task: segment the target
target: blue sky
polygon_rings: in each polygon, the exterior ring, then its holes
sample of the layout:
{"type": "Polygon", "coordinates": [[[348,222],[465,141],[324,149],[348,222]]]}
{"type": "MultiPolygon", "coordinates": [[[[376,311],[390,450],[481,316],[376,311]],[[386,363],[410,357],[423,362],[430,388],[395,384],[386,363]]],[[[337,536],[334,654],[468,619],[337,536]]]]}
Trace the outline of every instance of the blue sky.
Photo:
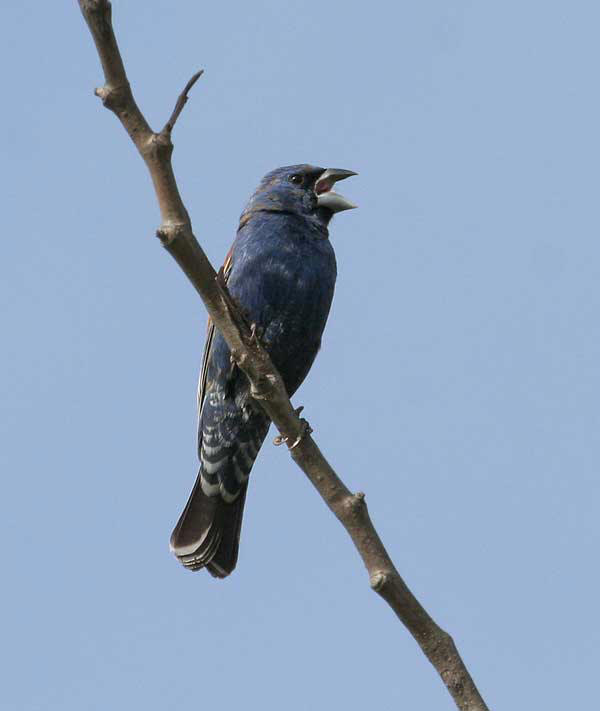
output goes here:
{"type": "MultiPolygon", "coordinates": [[[[217,267],[230,246],[242,206],[264,173],[279,165],[306,162],[358,171],[342,192],[361,208],[335,217],[331,232],[340,276],[321,355],[293,402],[303,404],[320,446],[352,490],[364,490],[373,520],[405,580],[439,624],[451,633],[491,708],[581,708],[595,698],[600,639],[597,611],[599,538],[600,264],[598,186],[600,103],[597,86],[599,6],[591,2],[312,2],[212,3],[114,0],[114,22],[136,97],[153,127],[162,127],[182,86],[198,67],[206,69],[176,127],[174,165],[198,238],[217,267]]],[[[237,571],[225,583],[183,570],[168,552],[168,537],[195,477],[195,392],[206,314],[194,291],[153,236],[160,219],[145,168],[119,124],[91,93],[102,81],[99,62],[76,3],[12,2],[5,3],[3,147],[4,245],[0,284],[4,338],[0,353],[1,527],[4,543],[0,707],[18,711],[142,708],[152,711],[188,704],[289,710],[386,708],[453,709],[453,703],[432,668],[387,607],[371,592],[361,563],[347,536],[282,449],[265,444],[253,471],[237,571]]]]}

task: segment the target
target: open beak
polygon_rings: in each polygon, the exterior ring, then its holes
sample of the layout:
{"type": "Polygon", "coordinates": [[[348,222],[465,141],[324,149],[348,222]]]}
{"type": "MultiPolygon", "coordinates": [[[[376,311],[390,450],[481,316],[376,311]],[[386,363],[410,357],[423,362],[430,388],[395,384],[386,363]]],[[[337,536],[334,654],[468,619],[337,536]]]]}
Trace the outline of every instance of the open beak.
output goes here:
{"type": "Polygon", "coordinates": [[[350,170],[328,168],[324,171],[316,181],[314,190],[317,196],[317,202],[319,207],[324,207],[335,213],[351,209],[358,207],[332,190],[335,183],[358,174],[350,170]]]}

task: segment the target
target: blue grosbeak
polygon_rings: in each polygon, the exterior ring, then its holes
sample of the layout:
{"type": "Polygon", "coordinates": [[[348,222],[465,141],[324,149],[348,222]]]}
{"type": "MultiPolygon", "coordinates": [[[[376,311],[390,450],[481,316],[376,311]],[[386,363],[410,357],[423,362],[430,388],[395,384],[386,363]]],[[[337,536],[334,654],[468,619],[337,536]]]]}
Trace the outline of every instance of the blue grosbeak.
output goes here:
{"type": "MultiPolygon", "coordinates": [[[[289,396],[293,395],[306,376],[318,351],[332,300],[336,276],[336,262],[333,248],[328,238],[328,225],[334,213],[356,207],[332,190],[335,182],[356,174],[346,170],[320,168],[308,165],[295,165],[274,170],[265,176],[242,213],[236,238],[224,265],[224,275],[230,295],[251,323],[255,324],[262,343],[282,377],[289,396]]],[[[170,547],[185,567],[194,570],[206,567],[213,576],[224,577],[231,573],[237,561],[242,516],[250,471],[270,425],[270,419],[251,395],[248,380],[232,361],[227,343],[209,320],[208,332],[198,390],[199,414],[198,440],[200,469],[192,494],[171,536],[170,547]]]]}

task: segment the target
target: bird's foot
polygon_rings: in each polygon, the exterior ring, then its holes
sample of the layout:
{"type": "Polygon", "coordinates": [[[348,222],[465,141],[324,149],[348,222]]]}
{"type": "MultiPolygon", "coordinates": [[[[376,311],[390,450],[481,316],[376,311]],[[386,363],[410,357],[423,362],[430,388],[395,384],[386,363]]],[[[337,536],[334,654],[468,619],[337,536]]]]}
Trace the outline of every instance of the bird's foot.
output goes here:
{"type": "MultiPolygon", "coordinates": [[[[313,429],[305,418],[301,418],[301,428],[296,438],[293,443],[287,446],[291,450],[298,446],[304,437],[312,433],[313,429]]],[[[273,443],[276,447],[289,442],[289,437],[280,435],[279,435],[274,438],[273,443]]],[[[300,406],[294,411],[298,416],[304,410],[304,406],[300,406]]]]}
{"type": "Polygon", "coordinates": [[[223,288],[226,289],[227,287],[224,265],[223,267],[222,265],[217,273],[216,278],[217,283],[223,288]]]}
{"type": "Polygon", "coordinates": [[[272,374],[268,374],[261,376],[257,384],[253,383],[251,384],[250,393],[253,398],[257,400],[266,400],[271,397],[277,385],[277,378],[272,374]]]}
{"type": "Polygon", "coordinates": [[[265,329],[261,326],[254,322],[250,323],[250,339],[251,343],[255,343],[262,346],[261,342],[265,329]]]}
{"type": "Polygon", "coordinates": [[[313,430],[308,421],[303,418],[301,418],[302,427],[296,439],[293,444],[289,445],[289,449],[291,450],[298,446],[302,440],[313,432],[313,430]]]}

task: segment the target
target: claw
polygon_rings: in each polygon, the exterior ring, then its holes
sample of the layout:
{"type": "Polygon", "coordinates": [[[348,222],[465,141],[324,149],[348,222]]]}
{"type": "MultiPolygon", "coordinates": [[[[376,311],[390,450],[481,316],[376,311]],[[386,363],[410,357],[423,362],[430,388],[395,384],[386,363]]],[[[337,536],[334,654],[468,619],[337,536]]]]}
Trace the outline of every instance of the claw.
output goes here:
{"type": "Polygon", "coordinates": [[[255,322],[252,322],[250,326],[250,337],[251,341],[256,343],[260,345],[260,342],[264,333],[264,329],[259,325],[255,322]]]}
{"type": "Polygon", "coordinates": [[[216,279],[219,284],[223,287],[226,287],[225,271],[223,266],[222,265],[217,273],[216,279]]]}
{"type": "MultiPolygon", "coordinates": [[[[301,420],[301,429],[294,442],[290,445],[288,445],[289,450],[296,448],[305,436],[312,434],[313,430],[308,421],[303,418],[301,420]]],[[[280,446],[285,443],[289,443],[289,438],[286,436],[279,435],[274,438],[273,443],[276,446],[280,446]]],[[[299,414],[304,408],[302,406],[296,410],[296,414],[299,414]]]]}
{"type": "Polygon", "coordinates": [[[302,418],[301,423],[302,421],[302,428],[296,439],[293,444],[289,446],[290,451],[291,450],[298,446],[303,438],[311,434],[313,430],[308,421],[302,418]]]}
{"type": "MultiPolygon", "coordinates": [[[[302,426],[301,432],[295,441],[288,449],[292,449],[298,445],[301,440],[304,436],[313,432],[313,431],[309,424],[306,420],[303,419],[301,420],[302,426]]],[[[279,435],[274,438],[273,443],[276,446],[280,446],[288,441],[288,437],[286,437],[279,435]]],[[[294,410],[295,413],[298,417],[304,409],[304,406],[300,406],[294,410]]]]}

